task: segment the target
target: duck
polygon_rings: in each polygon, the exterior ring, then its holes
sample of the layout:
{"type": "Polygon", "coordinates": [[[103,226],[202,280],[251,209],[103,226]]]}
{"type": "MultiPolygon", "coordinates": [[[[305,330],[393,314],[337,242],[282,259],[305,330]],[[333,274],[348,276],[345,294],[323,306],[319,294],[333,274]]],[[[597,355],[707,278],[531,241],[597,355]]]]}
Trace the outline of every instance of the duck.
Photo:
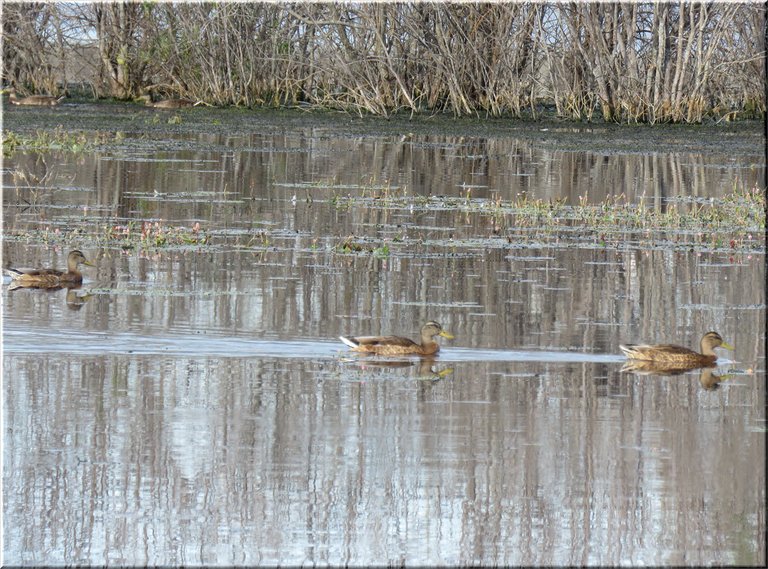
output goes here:
{"type": "Polygon", "coordinates": [[[8,268],[3,271],[13,279],[12,285],[33,288],[46,288],[63,287],[78,284],[82,282],[83,277],[81,273],[78,269],[79,265],[94,266],[91,262],[89,262],[81,251],[77,250],[73,250],[68,254],[67,261],[67,272],[54,269],[22,269],[8,268]]]}
{"type": "Polygon", "coordinates": [[[176,109],[181,108],[192,107],[196,105],[193,101],[186,99],[167,99],[157,102],[151,103],[151,106],[155,108],[176,109]]]}
{"type": "Polygon", "coordinates": [[[15,87],[8,90],[10,103],[14,105],[35,106],[56,106],[65,96],[60,97],[58,98],[54,96],[44,95],[33,95],[21,98],[17,97],[15,87]]]}
{"type": "Polygon", "coordinates": [[[149,95],[145,95],[140,98],[145,101],[145,105],[153,108],[176,109],[181,108],[192,107],[196,105],[195,102],[188,99],[180,98],[172,98],[158,101],[154,103],[149,95]]]}
{"type": "Polygon", "coordinates": [[[659,363],[674,364],[681,367],[712,366],[718,358],[713,350],[719,346],[733,351],[734,347],[725,342],[719,333],[711,331],[703,335],[700,342],[700,353],[681,346],[671,344],[645,345],[632,344],[620,345],[621,351],[630,359],[651,361],[659,363]]]}
{"type": "Polygon", "coordinates": [[[385,355],[405,355],[414,354],[422,356],[429,356],[437,353],[440,348],[433,338],[439,336],[452,340],[454,336],[442,328],[440,324],[434,321],[428,321],[421,329],[421,344],[417,343],[408,338],[397,336],[363,336],[351,337],[339,336],[340,340],[354,351],[385,355]]]}

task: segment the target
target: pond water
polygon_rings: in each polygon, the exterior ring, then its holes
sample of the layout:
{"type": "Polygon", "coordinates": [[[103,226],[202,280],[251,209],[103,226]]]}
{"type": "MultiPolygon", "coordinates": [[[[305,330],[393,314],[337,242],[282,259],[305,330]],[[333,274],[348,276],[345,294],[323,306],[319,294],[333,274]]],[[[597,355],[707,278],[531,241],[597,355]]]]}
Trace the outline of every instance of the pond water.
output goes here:
{"type": "Polygon", "coordinates": [[[69,249],[80,248],[92,263],[79,290],[3,290],[3,561],[9,565],[390,565],[662,565],[765,564],[765,244],[762,229],[736,249],[710,235],[676,246],[680,236],[622,232],[605,236],[568,228],[514,227],[509,217],[482,210],[486,204],[523,195],[575,204],[620,195],[653,208],[690,208],[764,179],[763,157],[677,143],[693,135],[675,132],[633,147],[631,132],[600,129],[533,128],[531,137],[494,132],[465,136],[428,132],[352,131],[346,120],[249,123],[245,115],[196,110],[180,115],[196,128],[141,131],[172,115],[127,106],[69,105],[51,110],[7,109],[6,129],[35,120],[54,126],[79,115],[121,123],[122,142],[84,153],[20,151],[4,161],[3,266],[64,266],[69,249]],[[671,341],[692,347],[712,328],[736,348],[720,351],[719,368],[674,375],[623,373],[619,343],[671,341]],[[454,335],[433,359],[365,357],[348,351],[337,336],[397,333],[414,338],[427,320],[436,320],[454,335]],[[572,149],[573,134],[583,138],[586,150],[572,149]]]}

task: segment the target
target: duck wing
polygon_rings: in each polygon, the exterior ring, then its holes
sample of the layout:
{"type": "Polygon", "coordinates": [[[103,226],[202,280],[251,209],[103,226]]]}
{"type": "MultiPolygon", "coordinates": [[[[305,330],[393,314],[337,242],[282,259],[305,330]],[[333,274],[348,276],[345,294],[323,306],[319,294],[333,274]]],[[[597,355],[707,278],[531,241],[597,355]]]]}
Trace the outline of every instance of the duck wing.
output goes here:
{"type": "Polygon", "coordinates": [[[393,346],[410,347],[415,346],[418,344],[407,338],[395,336],[360,336],[347,338],[343,336],[339,338],[346,344],[351,347],[366,346],[393,346]]]}
{"type": "Polygon", "coordinates": [[[29,277],[51,277],[56,278],[60,277],[64,272],[60,270],[52,269],[40,269],[18,268],[8,268],[4,269],[5,273],[15,279],[29,277]]]}
{"type": "Polygon", "coordinates": [[[639,344],[623,344],[619,346],[621,350],[627,357],[637,359],[646,359],[650,360],[665,356],[670,357],[699,356],[699,354],[687,348],[681,346],[670,344],[647,345],[639,344]]]}

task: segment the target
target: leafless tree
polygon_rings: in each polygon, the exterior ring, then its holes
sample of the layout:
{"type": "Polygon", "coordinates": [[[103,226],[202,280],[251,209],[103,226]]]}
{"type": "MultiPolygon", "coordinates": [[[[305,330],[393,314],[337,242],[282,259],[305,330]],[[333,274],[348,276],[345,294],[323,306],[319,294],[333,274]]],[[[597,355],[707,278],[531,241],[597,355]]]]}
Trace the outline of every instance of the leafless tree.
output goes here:
{"type": "Polygon", "coordinates": [[[565,118],[622,122],[699,122],[705,117],[757,116],[765,112],[765,7],[759,4],[698,2],[640,3],[627,1],[610,3],[446,3],[294,3],[290,4],[228,3],[157,4],[128,2],[80,4],[9,3],[4,10],[4,80],[31,91],[52,91],[67,78],[67,64],[76,48],[90,42],[96,46],[94,89],[98,95],[129,99],[148,92],[160,96],[181,96],[218,105],[310,105],[383,115],[405,111],[484,116],[534,116],[549,105],[565,118]]]}

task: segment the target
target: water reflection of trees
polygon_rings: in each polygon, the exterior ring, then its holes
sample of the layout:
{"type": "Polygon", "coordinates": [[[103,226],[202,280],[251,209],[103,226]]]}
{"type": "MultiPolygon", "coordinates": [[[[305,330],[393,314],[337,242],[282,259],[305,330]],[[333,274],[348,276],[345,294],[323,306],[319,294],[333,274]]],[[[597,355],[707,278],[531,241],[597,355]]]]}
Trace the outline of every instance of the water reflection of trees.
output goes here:
{"type": "Polygon", "coordinates": [[[727,562],[733,552],[699,531],[734,532],[734,515],[747,552],[763,551],[765,531],[758,511],[765,497],[755,446],[749,446],[748,426],[760,423],[761,391],[747,387],[709,394],[692,382],[621,375],[614,365],[475,362],[458,363],[451,381],[369,380],[344,376],[326,362],[261,358],[16,355],[4,360],[15,372],[6,393],[6,487],[6,516],[21,522],[7,528],[6,543],[12,552],[31,539],[72,560],[110,555],[122,563],[139,558],[150,565],[183,555],[187,561],[231,563],[233,558],[290,561],[321,543],[334,548],[327,559],[335,564],[388,554],[421,559],[424,543],[440,544],[441,559],[492,564],[577,564],[587,554],[605,564],[617,564],[630,553],[655,562],[677,562],[681,549],[689,562],[727,562]],[[30,522],[42,515],[52,516],[46,528],[30,522]]]}
{"type": "Polygon", "coordinates": [[[424,320],[437,319],[458,332],[452,345],[488,348],[533,348],[618,353],[618,344],[649,337],[693,345],[703,329],[718,328],[737,346],[739,357],[755,361],[760,353],[759,337],[765,323],[762,298],[763,268],[757,261],[726,268],[704,262],[695,254],[661,250],[637,252],[596,249],[481,249],[454,256],[450,249],[440,248],[432,257],[422,258],[424,247],[414,251],[415,257],[378,258],[370,254],[338,254],[324,246],[315,251],[280,250],[204,253],[187,252],[151,259],[128,254],[104,260],[98,270],[99,286],[112,287],[117,291],[90,316],[89,325],[101,330],[147,326],[151,330],[193,329],[215,334],[263,337],[332,339],[352,328],[366,334],[392,333],[415,334],[424,320]],[[738,311],[738,327],[732,317],[738,311]]]}
{"type": "MultiPolygon", "coordinates": [[[[264,248],[171,251],[152,257],[130,251],[110,251],[90,276],[101,286],[133,292],[112,295],[110,303],[98,301],[89,322],[99,330],[140,326],[178,328],[285,338],[334,338],[352,328],[365,333],[415,334],[424,320],[435,319],[458,331],[457,345],[466,347],[575,349],[618,354],[618,343],[651,338],[693,346],[703,330],[721,329],[736,344],[742,357],[757,358],[764,321],[764,268],[760,256],[726,264],[722,253],[699,253],[669,249],[625,250],[592,246],[570,247],[545,242],[509,243],[503,239],[452,248],[449,233],[465,231],[455,215],[446,211],[430,212],[411,225],[407,216],[399,229],[398,212],[378,210],[331,211],[331,218],[321,214],[330,210],[303,203],[287,214],[301,233],[276,232],[264,248]],[[384,227],[409,233],[409,245],[380,258],[370,253],[341,254],[334,249],[354,230],[363,228],[375,244],[384,227]]],[[[26,263],[49,265],[52,259],[40,252],[26,263]]],[[[30,303],[30,309],[39,310],[31,299],[17,298],[13,302],[30,303]]]]}
{"type": "MultiPolygon", "coordinates": [[[[512,138],[417,137],[398,142],[382,138],[325,138],[321,132],[309,129],[301,134],[244,137],[238,144],[223,135],[216,140],[219,145],[234,144],[232,152],[201,150],[180,150],[166,154],[175,161],[164,164],[159,154],[146,161],[147,152],[132,151],[122,158],[99,153],[78,157],[77,164],[56,164],[57,178],[46,183],[48,188],[60,185],[85,190],[56,196],[57,202],[89,207],[92,216],[131,218],[137,216],[170,220],[189,216],[217,224],[229,219],[240,224],[245,209],[265,223],[284,222],[274,205],[296,194],[301,198],[329,199],[335,195],[361,195],[363,191],[390,187],[393,194],[465,196],[513,199],[519,194],[547,200],[566,199],[566,203],[575,204],[584,195],[593,203],[624,193],[630,199],[662,210],[670,199],[684,199],[678,206],[684,209],[696,198],[718,197],[738,185],[751,188],[763,178],[761,170],[700,153],[634,154],[600,154],[550,149],[528,141],[512,138]],[[181,193],[190,199],[173,200],[181,193]],[[310,184],[305,190],[295,184],[310,184]]],[[[32,177],[51,176],[51,166],[37,155],[18,153],[10,162],[9,172],[18,171],[32,177]]],[[[30,190],[23,188],[5,194],[7,221],[14,223],[14,207],[23,204],[30,190]]],[[[14,187],[13,179],[6,173],[6,186],[14,187]]]]}

